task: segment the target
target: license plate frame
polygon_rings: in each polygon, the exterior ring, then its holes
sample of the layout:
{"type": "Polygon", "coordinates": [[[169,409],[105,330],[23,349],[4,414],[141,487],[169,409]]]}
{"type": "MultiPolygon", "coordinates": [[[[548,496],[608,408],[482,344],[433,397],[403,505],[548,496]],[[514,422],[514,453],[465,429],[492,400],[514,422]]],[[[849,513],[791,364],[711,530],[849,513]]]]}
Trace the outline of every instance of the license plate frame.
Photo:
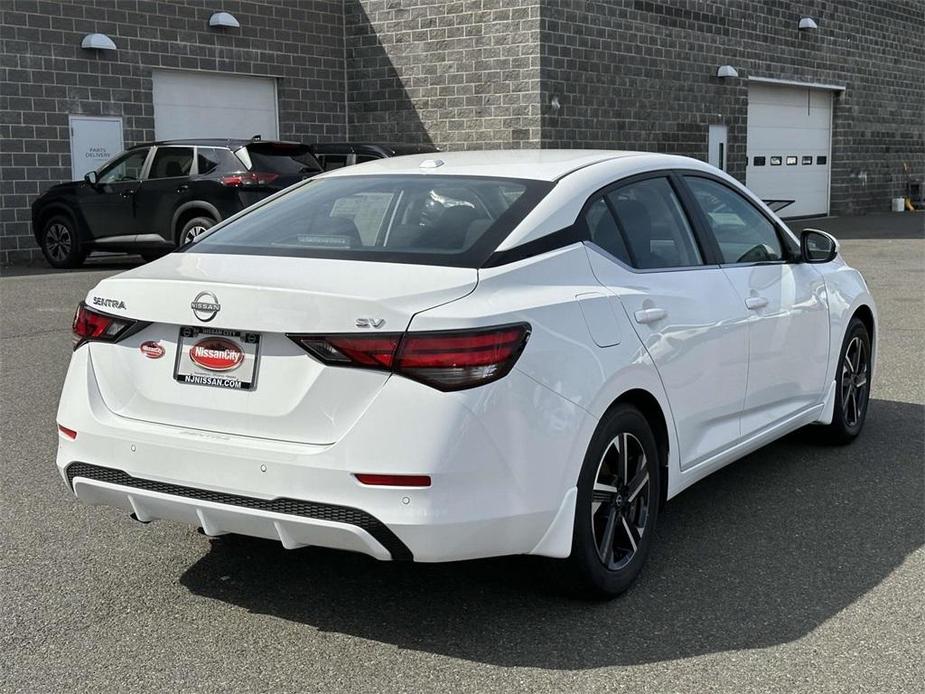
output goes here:
{"type": "Polygon", "coordinates": [[[173,376],[177,383],[234,390],[252,391],[256,389],[260,358],[261,334],[250,331],[221,329],[201,326],[180,326],[177,343],[177,356],[173,371],[173,376]],[[200,342],[209,338],[218,339],[233,344],[243,355],[239,364],[226,368],[207,368],[195,362],[190,355],[191,350],[200,342]]]}

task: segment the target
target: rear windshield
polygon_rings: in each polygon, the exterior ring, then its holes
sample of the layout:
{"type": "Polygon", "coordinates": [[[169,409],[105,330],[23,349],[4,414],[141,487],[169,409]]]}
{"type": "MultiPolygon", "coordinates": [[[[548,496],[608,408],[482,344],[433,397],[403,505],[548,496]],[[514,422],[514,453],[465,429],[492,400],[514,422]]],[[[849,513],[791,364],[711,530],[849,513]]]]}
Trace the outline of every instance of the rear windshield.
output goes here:
{"type": "Polygon", "coordinates": [[[292,145],[281,143],[263,143],[247,145],[236,153],[250,171],[268,172],[286,175],[321,171],[322,167],[306,146],[292,145]]]}
{"type": "Polygon", "coordinates": [[[316,179],[246,213],[237,220],[204,236],[183,250],[190,252],[350,259],[470,267],[480,267],[499,244],[553,186],[551,182],[466,176],[404,175],[368,175],[316,179]]]}

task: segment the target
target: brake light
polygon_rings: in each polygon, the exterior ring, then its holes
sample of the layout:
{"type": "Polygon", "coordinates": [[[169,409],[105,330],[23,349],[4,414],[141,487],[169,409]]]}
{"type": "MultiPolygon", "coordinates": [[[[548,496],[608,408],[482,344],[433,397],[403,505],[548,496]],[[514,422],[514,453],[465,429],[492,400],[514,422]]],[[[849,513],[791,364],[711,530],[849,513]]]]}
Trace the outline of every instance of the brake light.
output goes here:
{"type": "Polygon", "coordinates": [[[253,185],[266,185],[271,183],[279,177],[279,174],[267,172],[246,172],[222,176],[220,180],[223,185],[234,187],[253,185]]]}
{"type": "Polygon", "coordinates": [[[369,335],[289,335],[296,343],[325,364],[377,369],[391,371],[444,391],[458,390],[485,384],[505,376],[517,361],[530,335],[530,326],[526,324],[515,324],[481,329],[433,332],[416,332],[369,335]]]}
{"type": "Polygon", "coordinates": [[[104,341],[113,342],[125,335],[127,330],[137,322],[100,313],[90,309],[82,302],[77,308],[72,325],[74,349],[88,341],[104,341]]]}
{"type": "Polygon", "coordinates": [[[63,426],[58,423],[57,427],[60,434],[71,440],[75,440],[77,436],[77,432],[74,430],[63,426]]]}

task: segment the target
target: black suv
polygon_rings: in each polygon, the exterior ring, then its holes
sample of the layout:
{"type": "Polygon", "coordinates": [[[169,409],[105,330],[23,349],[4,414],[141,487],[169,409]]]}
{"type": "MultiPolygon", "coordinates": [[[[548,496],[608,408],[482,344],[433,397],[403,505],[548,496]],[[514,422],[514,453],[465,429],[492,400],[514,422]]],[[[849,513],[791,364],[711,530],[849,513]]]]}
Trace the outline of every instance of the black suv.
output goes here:
{"type": "Polygon", "coordinates": [[[325,171],[384,158],[405,155],[431,153],[439,151],[432,145],[417,144],[349,143],[322,143],[316,144],[311,147],[312,152],[325,171]]]}
{"type": "Polygon", "coordinates": [[[83,180],[55,185],[32,204],[33,232],[48,262],[55,268],[79,266],[91,250],[139,253],[147,260],[160,256],[187,242],[213,225],[258,201],[294,183],[318,173],[323,169],[304,144],[258,140],[203,139],[166,141],[140,145],[123,153],[96,171],[89,172],[83,180]]]}

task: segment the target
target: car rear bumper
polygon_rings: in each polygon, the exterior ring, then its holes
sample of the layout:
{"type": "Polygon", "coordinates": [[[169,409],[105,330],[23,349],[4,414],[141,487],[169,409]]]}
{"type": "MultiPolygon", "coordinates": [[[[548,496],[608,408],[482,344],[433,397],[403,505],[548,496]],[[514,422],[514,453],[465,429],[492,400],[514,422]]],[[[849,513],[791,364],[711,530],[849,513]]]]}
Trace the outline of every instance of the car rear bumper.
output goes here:
{"type": "MultiPolygon", "coordinates": [[[[57,464],[63,478],[82,502],[121,508],[141,520],[170,519],[198,526],[208,535],[234,533],[279,540],[286,548],[315,545],[365,553],[376,558],[433,562],[534,552],[548,532],[577,476],[577,467],[568,464],[584,455],[574,444],[592,432],[595,422],[589,414],[517,371],[487,387],[448,395],[396,376],[388,381],[357,423],[336,443],[325,445],[296,443],[183,428],[128,419],[109,410],[100,396],[85,348],[75,351],[62,393],[57,422],[77,432],[76,440],[60,434],[57,464]],[[432,486],[425,488],[363,486],[355,473],[430,475],[432,486]]],[[[547,541],[537,553],[564,557],[570,548],[550,548],[547,541]]]]}

